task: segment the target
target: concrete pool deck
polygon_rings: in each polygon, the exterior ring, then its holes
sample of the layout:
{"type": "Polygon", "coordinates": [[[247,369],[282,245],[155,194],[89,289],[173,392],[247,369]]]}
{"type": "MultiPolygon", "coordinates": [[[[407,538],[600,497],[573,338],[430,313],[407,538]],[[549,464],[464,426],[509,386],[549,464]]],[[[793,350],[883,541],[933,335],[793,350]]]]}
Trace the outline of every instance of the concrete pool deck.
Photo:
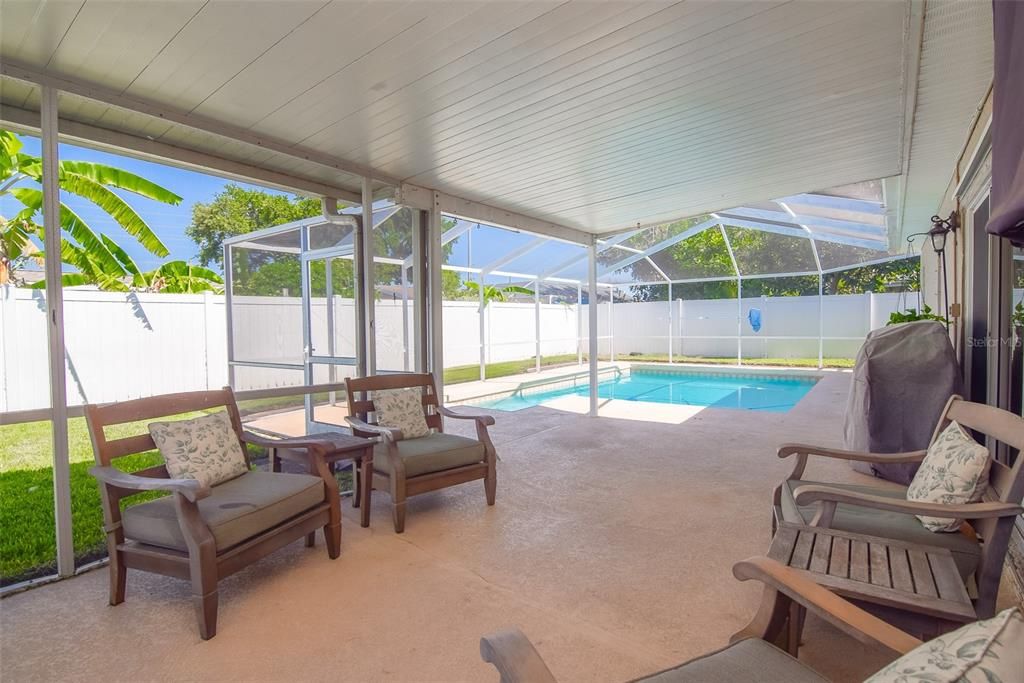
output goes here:
{"type": "MultiPolygon", "coordinates": [[[[329,561],[321,538],[313,550],[297,542],[221,583],[219,633],[211,642],[199,641],[187,582],[129,571],[126,603],[108,607],[106,569],[5,598],[0,609],[3,634],[0,652],[4,681],[179,680],[258,681],[497,681],[497,673],[478,658],[479,635],[514,624],[533,639],[559,681],[613,682],[647,674],[721,647],[756,612],[761,587],[733,579],[733,563],[768,550],[771,491],[792,466],[774,455],[778,443],[801,440],[839,447],[849,374],[827,376],[788,414],[707,408],[676,424],[607,417],[596,419],[543,406],[496,415],[491,433],[499,454],[497,505],[487,507],[478,481],[409,499],[406,533],[393,533],[387,494],[374,494],[370,529],[361,528],[348,500],[343,503],[342,554],[329,561]]],[[[888,660],[884,653],[863,645],[811,617],[800,657],[831,681],[861,681],[888,660]]],[[[836,462],[812,462],[809,473],[828,480],[879,483],[836,462]]],[[[451,431],[469,435],[473,426],[449,420],[451,431]]],[[[1006,580],[1001,605],[1013,599],[1006,580]]]]}

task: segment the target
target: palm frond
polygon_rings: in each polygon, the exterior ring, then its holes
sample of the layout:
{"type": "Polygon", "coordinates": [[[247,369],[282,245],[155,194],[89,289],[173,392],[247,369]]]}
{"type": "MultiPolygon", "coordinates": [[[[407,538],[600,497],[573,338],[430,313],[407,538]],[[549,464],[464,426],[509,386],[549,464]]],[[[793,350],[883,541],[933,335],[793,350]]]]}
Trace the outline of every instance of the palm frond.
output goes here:
{"type": "Polygon", "coordinates": [[[140,215],[128,204],[110,189],[86,176],[62,170],[60,181],[61,188],[95,203],[107,213],[128,233],[134,237],[149,251],[158,256],[166,256],[170,252],[140,215]]]}
{"type": "Polygon", "coordinates": [[[125,170],[97,163],[67,160],[60,162],[61,171],[88,178],[95,182],[105,186],[121,189],[141,196],[168,204],[177,205],[182,201],[182,197],[159,185],[142,177],[125,170]]]}
{"type": "MultiPolygon", "coordinates": [[[[121,265],[98,236],[77,214],[65,205],[61,203],[61,227],[86,251],[93,255],[94,260],[103,266],[102,271],[114,274],[123,275],[125,271],[121,265]]],[[[33,215],[41,209],[43,198],[43,192],[33,188],[16,188],[10,191],[27,209],[20,214],[33,215]]],[[[40,239],[44,239],[44,232],[40,226],[39,231],[40,239]]]]}

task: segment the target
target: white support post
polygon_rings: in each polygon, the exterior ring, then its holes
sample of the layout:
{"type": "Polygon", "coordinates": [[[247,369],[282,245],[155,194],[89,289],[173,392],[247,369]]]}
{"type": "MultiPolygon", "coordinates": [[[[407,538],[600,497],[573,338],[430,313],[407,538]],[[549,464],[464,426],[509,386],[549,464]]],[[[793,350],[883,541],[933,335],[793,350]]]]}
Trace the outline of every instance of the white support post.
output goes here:
{"type": "Polygon", "coordinates": [[[614,293],[615,289],[612,285],[609,289],[608,316],[608,333],[610,356],[610,360],[613,364],[615,361],[615,348],[614,343],[615,339],[614,324],[614,293]]]}
{"type": "Polygon", "coordinates": [[[429,216],[430,212],[414,211],[412,253],[413,279],[413,323],[414,345],[414,360],[413,367],[416,372],[427,372],[427,365],[426,332],[427,328],[426,303],[426,293],[429,289],[428,282],[424,280],[426,255],[425,245],[429,243],[429,220],[424,220],[424,216],[429,216]]]}
{"type": "Polygon", "coordinates": [[[576,307],[577,317],[577,348],[578,366],[583,366],[583,322],[582,299],[582,284],[577,282],[577,303],[576,307]]]}
{"type": "Polygon", "coordinates": [[[668,362],[673,364],[673,346],[674,310],[672,292],[672,284],[670,281],[668,284],[668,362]]]}
{"type": "Polygon", "coordinates": [[[223,263],[226,331],[226,357],[228,364],[227,370],[228,374],[228,383],[233,389],[236,385],[236,381],[234,361],[234,346],[233,307],[232,290],[234,285],[232,255],[230,245],[223,245],[223,263]]]}
{"type": "Polygon", "coordinates": [[[64,324],[62,280],[60,202],[58,140],[58,91],[45,85],[41,90],[41,113],[43,190],[44,248],[48,257],[44,262],[45,271],[50,385],[50,393],[53,459],[53,484],[57,564],[59,575],[65,577],[74,575],[75,567],[72,527],[66,384],[64,324]]]}
{"type": "Polygon", "coordinates": [[[539,373],[541,368],[541,312],[539,286],[539,279],[534,281],[535,325],[535,371],[539,373]]]}
{"type": "Polygon", "coordinates": [[[362,182],[362,208],[363,230],[362,251],[358,257],[362,259],[363,271],[365,284],[363,293],[364,297],[363,315],[366,340],[364,351],[367,376],[376,374],[375,302],[374,232],[373,219],[373,185],[371,177],[363,177],[362,182]]]}
{"type": "MultiPolygon", "coordinates": [[[[336,348],[335,339],[336,334],[335,327],[335,319],[333,281],[332,258],[324,258],[325,276],[326,310],[327,344],[327,352],[330,357],[335,357],[336,348]]],[[[328,368],[328,381],[332,384],[337,383],[337,367],[332,363],[328,368]]],[[[328,395],[328,401],[331,406],[336,405],[336,392],[332,391],[328,395]]]]}
{"type": "Polygon", "coordinates": [[[596,238],[594,238],[588,248],[588,293],[589,365],[590,381],[589,388],[590,408],[589,413],[591,417],[597,417],[598,413],[598,321],[597,298],[597,261],[596,238]]]}
{"type": "Polygon", "coordinates": [[[737,277],[738,292],[737,299],[737,365],[742,365],[742,318],[742,300],[743,296],[742,291],[742,277],[737,277]]]}
{"type": "Polygon", "coordinates": [[[479,379],[482,381],[486,380],[486,320],[485,316],[487,315],[484,288],[484,279],[482,271],[478,277],[478,319],[479,331],[478,335],[479,339],[479,379]]]}
{"type": "Polygon", "coordinates": [[[433,374],[439,401],[443,402],[444,392],[443,318],[442,267],[443,261],[441,195],[435,192],[433,209],[430,213],[430,226],[428,248],[428,275],[430,283],[429,294],[430,347],[430,370],[433,374]]]}
{"type": "Polygon", "coordinates": [[[824,309],[823,302],[823,274],[819,271],[818,280],[818,309],[819,327],[818,350],[818,369],[823,369],[823,353],[824,331],[824,326],[823,313],[824,309]]]}
{"type": "Polygon", "coordinates": [[[401,270],[402,304],[401,308],[402,314],[402,342],[403,370],[409,372],[411,368],[410,365],[410,355],[409,322],[408,318],[409,300],[408,290],[409,284],[406,267],[403,262],[401,270]]]}
{"type": "Polygon", "coordinates": [[[728,234],[723,225],[719,224],[719,229],[724,241],[736,275],[737,283],[737,365],[742,365],[742,278],[728,234]]]}
{"type": "Polygon", "coordinates": [[[680,356],[685,359],[685,329],[684,325],[685,317],[685,301],[681,297],[678,304],[678,322],[680,342],[680,356]]]}

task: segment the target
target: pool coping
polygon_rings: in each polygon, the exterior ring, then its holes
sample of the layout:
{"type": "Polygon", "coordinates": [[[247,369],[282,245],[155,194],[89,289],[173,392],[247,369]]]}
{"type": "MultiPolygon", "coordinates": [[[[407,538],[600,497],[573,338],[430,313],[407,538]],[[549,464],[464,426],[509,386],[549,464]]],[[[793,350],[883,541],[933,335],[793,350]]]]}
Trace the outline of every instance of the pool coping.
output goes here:
{"type": "MultiPolygon", "coordinates": [[[[627,363],[623,363],[624,367],[618,365],[599,369],[599,375],[615,372],[639,370],[667,374],[714,374],[726,377],[779,378],[813,379],[817,381],[832,373],[849,371],[844,369],[830,370],[815,368],[800,368],[769,366],[749,366],[710,364],[627,363]]],[[[508,389],[454,401],[447,401],[448,405],[457,405],[487,408],[477,405],[481,402],[491,402],[526,393],[537,393],[529,390],[550,390],[555,385],[583,379],[589,380],[589,370],[586,370],[541,380],[525,381],[520,383],[513,389],[508,389]]]]}

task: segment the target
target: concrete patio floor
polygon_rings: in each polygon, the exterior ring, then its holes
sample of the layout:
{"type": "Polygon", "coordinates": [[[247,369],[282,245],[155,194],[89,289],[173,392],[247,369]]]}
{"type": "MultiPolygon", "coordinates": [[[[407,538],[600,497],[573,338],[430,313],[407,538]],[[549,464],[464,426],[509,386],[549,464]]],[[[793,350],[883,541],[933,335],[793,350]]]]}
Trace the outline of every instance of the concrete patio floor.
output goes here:
{"type": "MultiPolygon", "coordinates": [[[[479,635],[513,624],[526,631],[561,681],[620,681],[649,673],[719,647],[754,614],[761,586],[734,580],[730,570],[734,562],[766,551],[770,537],[769,494],[791,465],[774,457],[775,446],[782,441],[808,441],[839,445],[849,374],[827,374],[793,410],[786,414],[710,409],[656,422],[609,417],[593,418],[543,407],[498,414],[492,433],[500,455],[497,505],[488,509],[480,482],[410,499],[405,534],[392,532],[388,495],[376,492],[370,529],[362,529],[346,499],[341,558],[330,562],[321,539],[313,550],[298,542],[221,583],[219,634],[209,642],[199,641],[187,582],[130,571],[126,603],[108,607],[106,569],[8,597],[0,603],[2,642],[0,672],[4,681],[99,680],[338,681],[497,681],[496,672],[479,660],[479,635]]],[[[886,657],[813,618],[808,623],[802,658],[832,680],[856,682],[883,665],[886,657]]],[[[838,463],[813,463],[811,474],[852,481],[867,479],[838,463]]],[[[453,432],[472,426],[450,421],[453,432]]]]}

